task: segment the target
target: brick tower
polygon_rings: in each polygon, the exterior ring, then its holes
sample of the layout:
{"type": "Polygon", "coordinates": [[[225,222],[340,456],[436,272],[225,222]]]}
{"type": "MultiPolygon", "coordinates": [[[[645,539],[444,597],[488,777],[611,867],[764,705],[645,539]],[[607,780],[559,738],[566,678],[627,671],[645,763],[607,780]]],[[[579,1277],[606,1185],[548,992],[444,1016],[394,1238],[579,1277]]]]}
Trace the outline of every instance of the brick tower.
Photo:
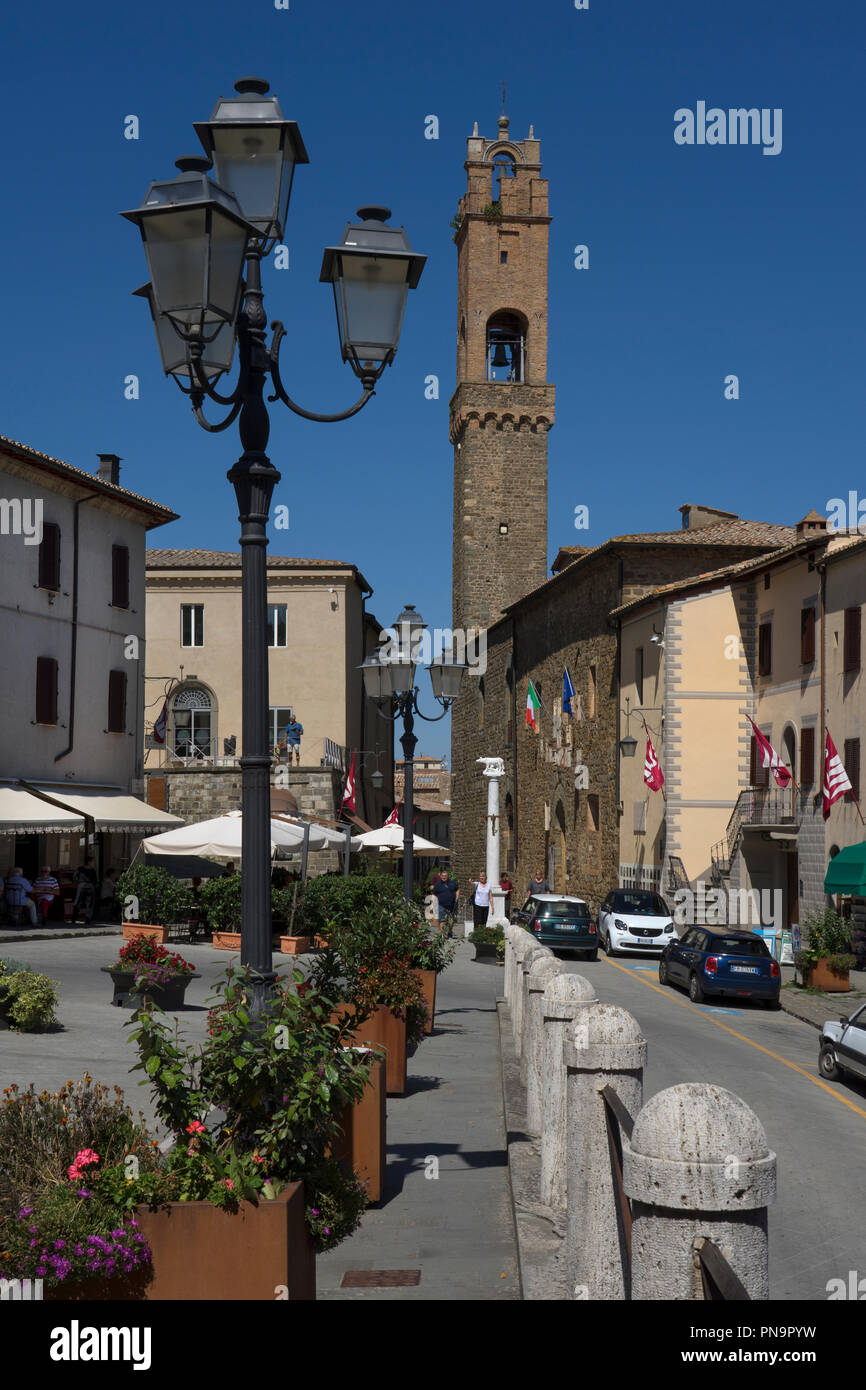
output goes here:
{"type": "Polygon", "coordinates": [[[450,405],[450,435],[454,446],[453,619],[454,628],[486,627],[499,617],[506,606],[547,579],[547,434],[554,422],[554,386],[547,382],[548,187],[541,175],[540,146],[532,130],[523,142],[510,139],[508,116],[500,116],[494,141],[479,136],[477,124],[467,143],[467,191],[460,201],[455,239],[458,252],[457,383],[450,405]]]}

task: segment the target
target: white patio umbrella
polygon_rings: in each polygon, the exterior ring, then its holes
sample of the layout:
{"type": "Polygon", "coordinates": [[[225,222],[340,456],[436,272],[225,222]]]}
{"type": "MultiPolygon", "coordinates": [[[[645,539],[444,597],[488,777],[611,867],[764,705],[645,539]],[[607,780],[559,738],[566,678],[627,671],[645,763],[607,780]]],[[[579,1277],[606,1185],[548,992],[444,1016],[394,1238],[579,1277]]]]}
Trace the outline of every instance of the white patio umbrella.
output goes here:
{"type": "MultiPolygon", "coordinates": [[[[241,811],[231,811],[217,818],[179,828],[147,838],[142,842],[145,852],[165,855],[195,855],[205,858],[233,860],[241,858],[243,817],[241,811]]],[[[294,824],[272,817],[270,822],[271,852],[272,858],[280,851],[291,853],[299,850],[304,838],[304,831],[294,824]]],[[[311,828],[310,849],[323,849],[327,841],[319,827],[311,828]]]]}
{"type": "Polygon", "coordinates": [[[289,815],[278,814],[273,817],[280,823],[285,823],[300,830],[302,839],[305,824],[310,824],[310,847],[314,849],[323,847],[312,842],[318,837],[323,837],[324,843],[331,845],[345,846],[346,830],[329,826],[313,821],[307,822],[300,818],[289,815]]]}
{"type": "MultiPolygon", "coordinates": [[[[351,848],[365,850],[380,850],[384,852],[402,852],[404,844],[404,833],[402,825],[394,824],[384,826],[361,834],[353,838],[351,848]]],[[[413,837],[413,854],[422,856],[441,855],[449,855],[451,851],[416,834],[413,837]]]]}

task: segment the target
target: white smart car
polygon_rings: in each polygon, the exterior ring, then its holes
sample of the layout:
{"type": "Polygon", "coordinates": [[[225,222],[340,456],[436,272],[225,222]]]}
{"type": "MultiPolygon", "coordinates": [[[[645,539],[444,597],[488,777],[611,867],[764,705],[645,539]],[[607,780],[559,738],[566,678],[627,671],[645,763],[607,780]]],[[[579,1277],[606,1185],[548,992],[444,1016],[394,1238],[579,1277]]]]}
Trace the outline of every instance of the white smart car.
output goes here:
{"type": "Polygon", "coordinates": [[[599,911],[598,926],[600,944],[608,956],[639,951],[659,952],[676,937],[672,916],[664,899],[657,892],[641,889],[617,889],[608,894],[599,911]]]}
{"type": "Polygon", "coordinates": [[[837,1021],[827,1021],[823,1026],[819,1041],[819,1059],[818,1068],[821,1075],[828,1080],[836,1080],[843,1072],[862,1080],[866,1080],[866,1003],[852,1015],[837,1021]]]}

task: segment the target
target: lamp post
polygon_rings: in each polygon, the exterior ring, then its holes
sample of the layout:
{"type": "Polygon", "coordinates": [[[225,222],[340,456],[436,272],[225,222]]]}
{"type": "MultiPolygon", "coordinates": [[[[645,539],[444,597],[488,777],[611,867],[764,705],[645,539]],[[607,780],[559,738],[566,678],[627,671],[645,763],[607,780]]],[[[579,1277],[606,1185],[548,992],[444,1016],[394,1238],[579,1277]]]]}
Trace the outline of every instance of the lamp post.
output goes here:
{"type": "Polygon", "coordinates": [[[386,226],[391,211],[376,204],[359,209],[359,224],[347,224],[341,243],[325,249],[320,280],[333,285],[342,356],[362,383],[362,395],[348,410],[328,416],[304,410],[288,396],[280,376],[279,353],[285,327],[275,319],[268,348],[260,263],[283,237],[295,165],[310,162],[296,122],[284,120],[279,103],[264,80],[246,77],[235,84],[235,95],[219,99],[210,121],[194,125],[207,155],[178,159],[179,177],[151,184],[140,207],[122,214],[140,228],[151,280],[135,293],[148,300],[163,368],[189,399],[198,424],[212,434],[226,430],[238,416],[242,454],[227,475],[235,490],[241,527],[242,579],[243,821],[241,958],[255,976],[252,1014],[260,1015],[273,984],[270,912],[270,762],[267,727],[268,692],[266,530],[273,491],[281,476],[268,457],[269,417],[263,394],[267,376],[274,387],[268,401],[279,400],[302,418],[327,423],[349,418],[363,408],[375,393],[375,383],[396,354],[408,290],[417,286],[426,258],[412,252],[405,230],[386,226]],[[230,367],[237,340],[240,374],[231,394],[219,393],[215,384],[230,367]],[[210,423],[202,410],[206,398],[228,409],[222,421],[210,423]]]}
{"type": "Polygon", "coordinates": [[[403,887],[406,900],[411,903],[413,894],[414,848],[413,804],[414,798],[413,762],[417,739],[414,730],[415,715],[429,722],[437,722],[444,717],[459,692],[466,664],[453,659],[453,652],[440,652],[429,666],[434,697],[444,708],[439,716],[425,716],[419,708],[415,672],[426,629],[423,619],[411,604],[406,606],[392,629],[386,630],[386,643],[362,664],[366,693],[377,705],[380,714],[393,722],[402,720],[403,732],[400,738],[404,759],[403,887]],[[390,714],[382,707],[391,704],[390,714]]]}

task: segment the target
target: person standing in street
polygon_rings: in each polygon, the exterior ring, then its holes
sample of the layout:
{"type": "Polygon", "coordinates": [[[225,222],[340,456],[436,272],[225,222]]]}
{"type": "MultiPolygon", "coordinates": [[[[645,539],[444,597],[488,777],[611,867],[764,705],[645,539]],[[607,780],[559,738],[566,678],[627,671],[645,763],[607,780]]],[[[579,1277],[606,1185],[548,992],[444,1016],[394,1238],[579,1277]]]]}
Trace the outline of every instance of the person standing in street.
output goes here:
{"type": "Polygon", "coordinates": [[[470,881],[470,886],[473,891],[473,927],[486,924],[489,913],[491,887],[487,880],[486,872],[482,870],[477,881],[470,881]]]}
{"type": "Polygon", "coordinates": [[[525,907],[531,897],[538,894],[547,894],[551,891],[541,869],[539,869],[527,885],[526,898],[523,906],[525,907]]]}
{"type": "Polygon", "coordinates": [[[450,936],[453,917],[456,912],[459,898],[459,888],[457,882],[449,877],[448,869],[442,869],[437,880],[431,885],[431,891],[437,900],[440,929],[445,930],[446,926],[450,936]]]}
{"type": "Polygon", "coordinates": [[[500,889],[505,895],[504,906],[503,910],[506,918],[510,918],[511,896],[514,885],[507,875],[504,873],[500,879],[500,889]]]}

